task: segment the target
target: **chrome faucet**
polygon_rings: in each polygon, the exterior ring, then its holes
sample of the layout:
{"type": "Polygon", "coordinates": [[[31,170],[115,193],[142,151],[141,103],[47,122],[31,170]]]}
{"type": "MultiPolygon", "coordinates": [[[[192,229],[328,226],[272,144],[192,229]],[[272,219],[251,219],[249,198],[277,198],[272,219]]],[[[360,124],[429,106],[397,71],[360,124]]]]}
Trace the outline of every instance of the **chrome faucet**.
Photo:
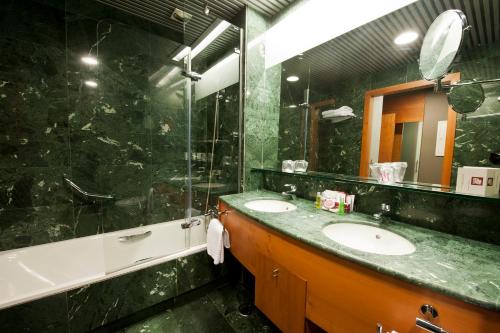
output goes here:
{"type": "Polygon", "coordinates": [[[389,204],[382,203],[381,206],[381,211],[373,214],[373,218],[378,221],[382,222],[386,222],[389,220],[388,215],[391,211],[390,206],[389,204]]]}
{"type": "Polygon", "coordinates": [[[292,184],[285,184],[284,187],[288,187],[291,189],[287,191],[282,191],[284,192],[280,193],[288,199],[295,200],[296,198],[296,193],[297,189],[296,185],[292,184]]]}

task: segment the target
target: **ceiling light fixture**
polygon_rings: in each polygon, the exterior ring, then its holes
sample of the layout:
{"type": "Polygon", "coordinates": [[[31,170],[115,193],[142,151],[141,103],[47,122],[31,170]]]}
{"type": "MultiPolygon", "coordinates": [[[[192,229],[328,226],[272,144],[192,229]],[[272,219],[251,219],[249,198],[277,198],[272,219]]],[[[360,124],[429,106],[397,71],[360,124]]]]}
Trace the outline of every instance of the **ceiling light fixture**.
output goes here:
{"type": "Polygon", "coordinates": [[[288,106],[288,108],[293,109],[297,108],[297,105],[293,104],[292,104],[288,106]]]}
{"type": "MultiPolygon", "coordinates": [[[[231,25],[231,24],[225,21],[221,21],[211,32],[207,34],[205,38],[198,43],[191,51],[191,59],[197,56],[203,50],[209,45],[231,25]]],[[[179,61],[183,59],[189,52],[190,47],[185,47],[172,59],[175,61],[179,61]]]]}
{"type": "Polygon", "coordinates": [[[93,66],[98,65],[99,62],[98,62],[97,58],[94,57],[89,55],[90,56],[85,56],[81,57],[81,61],[86,64],[89,65],[93,66]]]}
{"type": "Polygon", "coordinates": [[[413,31],[406,31],[408,32],[404,32],[399,35],[394,39],[394,43],[398,45],[403,45],[411,43],[415,41],[419,36],[419,35],[417,32],[413,31]]]}
{"type": "Polygon", "coordinates": [[[296,82],[300,79],[298,78],[300,77],[293,75],[289,76],[285,79],[289,82],[296,82]]]}
{"type": "Polygon", "coordinates": [[[96,81],[92,80],[87,80],[83,82],[85,83],[84,84],[89,87],[92,88],[96,88],[98,85],[96,81]]]}

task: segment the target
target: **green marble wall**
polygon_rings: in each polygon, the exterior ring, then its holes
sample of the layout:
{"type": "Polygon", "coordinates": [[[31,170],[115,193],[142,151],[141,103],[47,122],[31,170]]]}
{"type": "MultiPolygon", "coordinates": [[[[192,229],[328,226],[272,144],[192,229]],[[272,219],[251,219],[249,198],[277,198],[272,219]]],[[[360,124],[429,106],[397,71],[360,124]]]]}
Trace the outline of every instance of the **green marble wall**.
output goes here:
{"type": "MultiPolygon", "coordinates": [[[[456,133],[453,166],[453,175],[452,179],[455,183],[456,172],[456,168],[462,166],[481,166],[494,167],[488,159],[490,151],[500,151],[500,102],[497,97],[500,97],[500,85],[496,84],[484,84],[483,87],[485,94],[485,101],[477,111],[468,115],[466,120],[458,117],[456,133]]],[[[489,79],[500,78],[500,43],[488,46],[474,49],[462,52],[460,61],[456,66],[456,70],[461,72],[464,79],[489,79]]]]}
{"type": "Polygon", "coordinates": [[[167,86],[160,86],[150,78],[153,73],[172,69],[168,55],[180,45],[159,27],[131,18],[97,2],[65,1],[7,1],[1,5],[0,45],[0,251],[117,230],[184,217],[184,189],[186,138],[186,119],[182,86],[172,89],[167,86]],[[86,191],[113,194],[117,199],[114,204],[100,205],[90,204],[73,195],[61,180],[64,173],[86,191]],[[111,31],[99,45],[99,66],[91,69],[80,61],[81,56],[87,54],[95,42],[98,23],[100,37],[111,27],[111,31]],[[98,80],[98,89],[90,89],[82,82],[90,78],[98,80]],[[150,192],[154,203],[147,205],[150,192]]]}
{"type": "MultiPolygon", "coordinates": [[[[209,205],[215,205],[219,196],[225,194],[236,193],[238,188],[238,155],[239,123],[239,82],[219,91],[219,114],[216,126],[216,137],[214,148],[212,182],[217,187],[211,188],[209,196],[209,205]]],[[[204,186],[208,181],[210,166],[210,155],[212,151],[216,102],[217,92],[198,100],[194,105],[193,114],[192,144],[193,156],[192,163],[193,177],[193,208],[201,211],[205,211],[206,200],[208,188],[204,186]]]]}
{"type": "Polygon", "coordinates": [[[483,200],[476,198],[455,197],[448,195],[432,194],[409,189],[388,188],[374,184],[360,184],[355,182],[327,179],[298,174],[286,174],[269,171],[263,171],[255,170],[256,178],[260,178],[262,182],[261,188],[277,192],[283,191],[285,184],[297,184],[297,195],[310,200],[314,200],[317,192],[327,189],[343,191],[347,193],[356,195],[355,204],[355,211],[370,214],[380,211],[380,205],[385,202],[391,205],[391,218],[398,221],[467,238],[496,244],[500,244],[500,225],[497,220],[500,215],[500,206],[496,200],[483,200]]]}
{"type": "Polygon", "coordinates": [[[251,8],[247,8],[246,17],[246,33],[247,45],[254,45],[247,50],[246,87],[244,117],[244,168],[245,172],[244,179],[244,190],[250,190],[255,188],[256,184],[252,178],[250,171],[252,167],[275,167],[279,166],[278,153],[278,135],[279,123],[281,72],[281,65],[277,65],[271,68],[265,69],[265,42],[264,37],[256,43],[251,42],[263,34],[269,26],[269,22],[263,17],[251,8]]]}
{"type": "Polygon", "coordinates": [[[219,266],[214,266],[213,261],[204,251],[192,255],[124,275],[44,298],[31,302],[0,310],[0,331],[5,332],[83,332],[88,332],[115,321],[124,318],[149,307],[181,295],[215,280],[225,274],[226,264],[219,266]]]}

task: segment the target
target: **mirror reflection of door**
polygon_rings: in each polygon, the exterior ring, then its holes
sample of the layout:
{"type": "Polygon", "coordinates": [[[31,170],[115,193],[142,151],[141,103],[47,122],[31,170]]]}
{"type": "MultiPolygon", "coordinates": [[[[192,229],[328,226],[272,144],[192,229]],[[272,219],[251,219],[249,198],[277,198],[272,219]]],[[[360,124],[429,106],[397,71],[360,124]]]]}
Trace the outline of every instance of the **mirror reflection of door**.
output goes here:
{"type": "Polygon", "coordinates": [[[372,156],[371,162],[407,162],[408,166],[405,175],[405,181],[440,184],[442,175],[435,170],[441,170],[443,161],[445,140],[437,133],[446,129],[441,122],[446,122],[448,114],[446,95],[442,93],[435,94],[430,90],[421,90],[415,92],[396,94],[383,97],[382,108],[379,114],[380,120],[372,119],[372,123],[380,123],[380,136],[378,150],[378,161],[373,161],[376,156],[372,156]]]}

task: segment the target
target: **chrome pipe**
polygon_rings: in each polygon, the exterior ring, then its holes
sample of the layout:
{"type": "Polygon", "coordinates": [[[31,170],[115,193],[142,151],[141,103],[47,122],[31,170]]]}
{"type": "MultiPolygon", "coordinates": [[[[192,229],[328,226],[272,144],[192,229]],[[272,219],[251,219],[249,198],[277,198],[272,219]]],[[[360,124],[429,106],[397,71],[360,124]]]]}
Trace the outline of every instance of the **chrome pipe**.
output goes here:
{"type": "Polygon", "coordinates": [[[68,184],[71,188],[73,190],[81,196],[87,201],[91,201],[94,202],[98,200],[113,200],[116,198],[112,195],[106,194],[100,194],[88,192],[84,190],[64,175],[63,178],[64,182],[68,184]]]}

